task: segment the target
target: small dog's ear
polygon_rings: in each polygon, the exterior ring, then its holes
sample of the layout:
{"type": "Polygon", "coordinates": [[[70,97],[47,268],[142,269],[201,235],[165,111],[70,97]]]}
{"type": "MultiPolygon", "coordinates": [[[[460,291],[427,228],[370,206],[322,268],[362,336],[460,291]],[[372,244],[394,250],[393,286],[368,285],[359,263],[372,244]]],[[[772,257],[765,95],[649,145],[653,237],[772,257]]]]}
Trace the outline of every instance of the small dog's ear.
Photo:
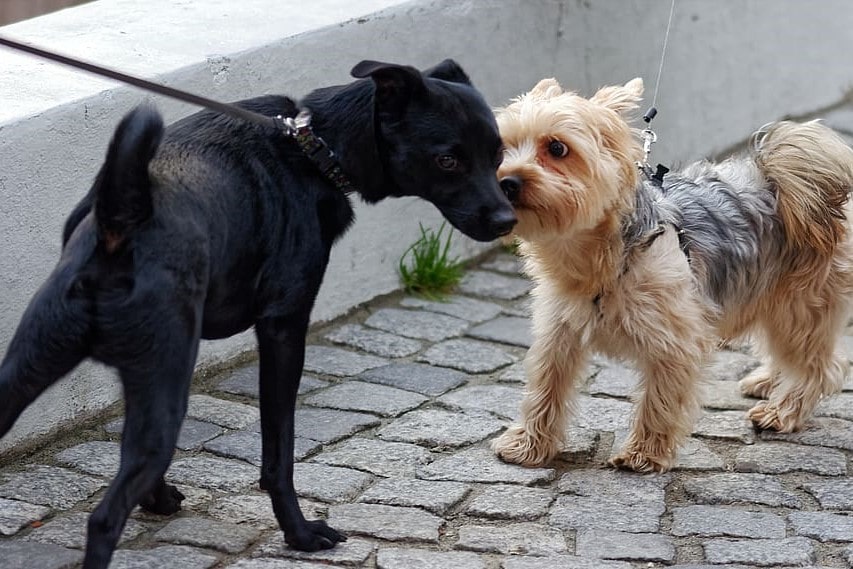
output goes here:
{"type": "Polygon", "coordinates": [[[425,89],[423,78],[420,71],[413,67],[381,62],[365,60],[355,65],[350,72],[352,76],[358,78],[372,78],[376,88],[375,97],[377,109],[380,113],[389,113],[393,115],[399,115],[413,97],[425,89]]]}
{"type": "Polygon", "coordinates": [[[453,59],[446,59],[437,65],[425,71],[424,74],[429,77],[441,80],[469,85],[471,85],[470,79],[461,67],[453,59]]]}
{"type": "Polygon", "coordinates": [[[644,90],[642,78],[635,78],[627,83],[623,86],[612,86],[601,88],[590,100],[601,105],[609,108],[621,114],[636,109],[641,98],[644,90]]]}
{"type": "Polygon", "coordinates": [[[547,78],[539,81],[528,93],[529,96],[538,99],[547,99],[561,95],[563,91],[557,80],[554,78],[547,78]]]}

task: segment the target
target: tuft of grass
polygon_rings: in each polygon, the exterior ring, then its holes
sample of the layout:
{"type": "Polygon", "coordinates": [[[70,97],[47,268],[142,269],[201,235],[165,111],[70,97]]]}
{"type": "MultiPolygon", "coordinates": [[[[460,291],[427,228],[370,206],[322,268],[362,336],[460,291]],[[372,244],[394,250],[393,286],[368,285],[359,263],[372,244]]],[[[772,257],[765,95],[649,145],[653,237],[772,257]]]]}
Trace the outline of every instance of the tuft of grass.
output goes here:
{"type": "Polygon", "coordinates": [[[415,293],[431,299],[439,300],[452,291],[459,282],[464,272],[463,264],[456,257],[450,258],[449,253],[453,231],[452,227],[444,237],[446,223],[442,222],[437,231],[425,228],[419,223],[421,237],[405,251],[400,259],[398,268],[402,283],[407,292],[415,293]]]}

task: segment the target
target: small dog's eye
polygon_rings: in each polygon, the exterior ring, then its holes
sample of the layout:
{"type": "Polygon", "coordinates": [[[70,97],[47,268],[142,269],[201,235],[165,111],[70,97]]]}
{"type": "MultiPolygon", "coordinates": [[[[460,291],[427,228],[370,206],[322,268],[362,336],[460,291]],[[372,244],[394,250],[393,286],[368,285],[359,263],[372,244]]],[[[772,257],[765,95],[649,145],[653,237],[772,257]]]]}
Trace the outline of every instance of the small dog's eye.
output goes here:
{"type": "Polygon", "coordinates": [[[557,158],[562,158],[568,155],[569,149],[567,145],[562,142],[558,140],[552,140],[549,144],[548,149],[549,153],[553,156],[557,158]]]}
{"type": "Polygon", "coordinates": [[[447,154],[436,156],[436,162],[439,167],[444,170],[454,170],[457,168],[458,162],[456,158],[453,155],[447,154]]]}

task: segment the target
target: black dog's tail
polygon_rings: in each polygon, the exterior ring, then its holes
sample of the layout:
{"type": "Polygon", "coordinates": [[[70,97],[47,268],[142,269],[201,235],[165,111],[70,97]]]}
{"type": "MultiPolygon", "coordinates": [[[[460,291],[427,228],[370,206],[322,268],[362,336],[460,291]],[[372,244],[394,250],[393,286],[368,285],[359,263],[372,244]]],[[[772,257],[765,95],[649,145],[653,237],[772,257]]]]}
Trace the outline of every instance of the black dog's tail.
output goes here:
{"type": "Polygon", "coordinates": [[[158,148],[163,135],[163,121],[158,112],[151,106],[141,105],[127,114],[117,127],[107,153],[106,159],[94,188],[94,207],[100,241],[108,252],[114,252],[130,233],[151,217],[152,209],[151,183],[148,167],[158,148]]]}

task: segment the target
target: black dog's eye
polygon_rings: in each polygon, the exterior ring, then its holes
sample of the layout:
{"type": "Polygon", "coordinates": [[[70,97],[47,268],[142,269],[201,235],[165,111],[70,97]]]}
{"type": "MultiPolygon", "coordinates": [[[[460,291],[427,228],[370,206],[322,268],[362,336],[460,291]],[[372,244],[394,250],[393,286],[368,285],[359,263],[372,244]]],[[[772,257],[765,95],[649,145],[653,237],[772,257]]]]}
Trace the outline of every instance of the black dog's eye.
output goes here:
{"type": "Polygon", "coordinates": [[[549,153],[553,156],[557,158],[562,158],[568,155],[569,149],[567,145],[562,142],[558,140],[552,140],[549,144],[548,149],[549,153]]]}
{"type": "Polygon", "coordinates": [[[452,155],[448,154],[444,154],[436,157],[436,162],[439,167],[444,170],[454,170],[458,167],[458,162],[456,158],[452,155]]]}
{"type": "Polygon", "coordinates": [[[506,149],[504,148],[506,147],[501,146],[498,150],[495,157],[495,167],[497,168],[503,163],[506,149]]]}

